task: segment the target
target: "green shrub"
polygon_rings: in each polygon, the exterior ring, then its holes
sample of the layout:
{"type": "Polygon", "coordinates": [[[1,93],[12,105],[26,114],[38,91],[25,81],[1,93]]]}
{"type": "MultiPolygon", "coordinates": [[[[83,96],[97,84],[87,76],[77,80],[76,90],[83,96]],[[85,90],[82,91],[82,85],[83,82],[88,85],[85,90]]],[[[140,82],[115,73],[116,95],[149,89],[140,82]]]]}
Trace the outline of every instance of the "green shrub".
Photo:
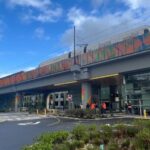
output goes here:
{"type": "Polygon", "coordinates": [[[80,140],[81,141],[75,140],[74,143],[75,144],[77,148],[83,148],[84,146],[84,141],[80,140]]]}
{"type": "Polygon", "coordinates": [[[87,109],[85,111],[85,118],[90,119],[94,119],[96,114],[95,110],[87,109]]]}
{"type": "Polygon", "coordinates": [[[115,126],[113,130],[113,133],[114,137],[119,137],[117,138],[124,137],[134,137],[139,131],[139,129],[135,126],[128,126],[123,124],[119,124],[115,126]]]}
{"type": "Polygon", "coordinates": [[[101,136],[99,131],[95,131],[91,132],[89,130],[89,136],[90,140],[94,139],[95,138],[101,138],[102,136],[102,134],[101,136]]]}
{"type": "Polygon", "coordinates": [[[66,131],[56,131],[58,132],[49,133],[45,133],[40,136],[37,140],[39,141],[37,142],[48,143],[53,143],[53,144],[57,143],[61,143],[65,141],[69,135],[70,134],[66,131]]]}
{"type": "Polygon", "coordinates": [[[91,125],[87,127],[87,131],[89,140],[93,139],[94,138],[100,137],[100,134],[98,130],[97,131],[97,126],[95,125],[91,125]]]}
{"type": "Polygon", "coordinates": [[[79,125],[75,127],[72,132],[73,136],[73,138],[75,138],[77,140],[83,140],[87,135],[87,130],[86,126],[82,125],[79,125]]]}
{"type": "Polygon", "coordinates": [[[99,135],[101,140],[103,140],[104,144],[108,144],[109,141],[112,137],[112,127],[107,125],[102,125],[104,126],[100,126],[100,131],[99,135]]]}
{"type": "Polygon", "coordinates": [[[27,146],[23,149],[26,150],[50,150],[52,149],[52,145],[57,143],[58,144],[64,142],[67,138],[69,134],[68,132],[64,131],[57,131],[59,132],[49,133],[45,133],[40,136],[37,140],[37,143],[32,145],[33,146],[27,146]]]}
{"type": "Polygon", "coordinates": [[[95,110],[85,109],[87,110],[79,109],[76,109],[72,110],[67,110],[65,111],[65,115],[72,117],[84,118],[89,119],[95,118],[95,110]]]}
{"type": "Polygon", "coordinates": [[[65,115],[70,117],[74,117],[75,115],[75,110],[65,110],[65,115]]]}
{"type": "Polygon", "coordinates": [[[113,127],[111,126],[104,125],[99,127],[98,129],[96,125],[84,126],[86,125],[79,125],[74,128],[71,133],[64,131],[60,131],[51,133],[47,133],[43,134],[37,139],[36,143],[31,146],[27,146],[22,149],[25,150],[77,150],[82,148],[86,145],[90,145],[93,147],[87,147],[87,150],[98,150],[100,145],[101,144],[105,144],[107,150],[129,150],[127,149],[134,150],[150,150],[150,121],[146,120],[138,120],[134,121],[133,126],[128,126],[123,124],[119,124],[113,127]]]}
{"type": "MultiPolygon", "coordinates": [[[[65,148],[63,150],[75,150],[76,149],[76,146],[75,143],[73,141],[65,141],[62,145],[65,145],[65,146],[61,146],[65,148]],[[66,148],[66,149],[65,149],[66,148]]],[[[55,150],[55,146],[53,150],[55,150]]],[[[58,144],[58,146],[61,144],[58,144]]]]}
{"type": "Polygon", "coordinates": [[[76,109],[75,112],[75,116],[81,118],[83,118],[85,114],[84,110],[82,109],[76,109]]]}
{"type": "Polygon", "coordinates": [[[102,134],[100,138],[103,142],[106,146],[109,142],[110,138],[105,136],[105,135],[102,134]]]}
{"type": "Polygon", "coordinates": [[[122,148],[130,149],[129,148],[130,144],[130,140],[128,139],[126,139],[122,142],[121,147],[122,148]]]}
{"type": "Polygon", "coordinates": [[[91,142],[93,144],[96,146],[99,146],[102,142],[100,141],[103,141],[99,138],[93,138],[91,142]]]}
{"type": "Polygon", "coordinates": [[[99,148],[95,146],[91,147],[87,147],[87,150],[99,150],[99,148]]]}
{"type": "Polygon", "coordinates": [[[114,127],[115,130],[114,131],[114,136],[119,137],[117,138],[123,137],[127,135],[127,126],[123,124],[119,124],[114,127]]]}
{"type": "Polygon", "coordinates": [[[104,125],[100,127],[100,129],[104,135],[105,136],[109,138],[113,137],[112,136],[112,127],[107,125],[104,125]]]}
{"type": "Polygon", "coordinates": [[[135,137],[135,136],[139,131],[139,129],[135,126],[127,126],[126,131],[127,136],[130,137],[135,137]]]}
{"type": "Polygon", "coordinates": [[[139,128],[139,129],[148,128],[150,129],[150,120],[145,119],[147,120],[141,119],[136,119],[133,123],[133,125],[139,128]]]}
{"type": "Polygon", "coordinates": [[[145,129],[142,130],[136,135],[135,140],[135,147],[138,148],[146,150],[149,150],[150,148],[150,129],[145,128],[145,129]]]}
{"type": "Polygon", "coordinates": [[[65,115],[73,117],[77,117],[82,118],[84,117],[85,113],[83,109],[75,109],[71,110],[67,110],[65,111],[65,115]]]}
{"type": "MultiPolygon", "coordinates": [[[[59,149],[62,150],[76,150],[76,148],[83,148],[84,146],[84,141],[80,140],[74,140],[71,142],[65,142],[64,145],[66,145],[67,149],[59,149]]],[[[55,150],[55,149],[54,148],[54,150],[55,150]]]]}
{"type": "Polygon", "coordinates": [[[83,140],[86,145],[88,143],[90,139],[90,135],[88,134],[85,136],[84,136],[82,140],[83,140]]]}
{"type": "Polygon", "coordinates": [[[130,150],[138,150],[135,145],[135,142],[133,138],[130,142],[130,150]]]}
{"type": "Polygon", "coordinates": [[[50,143],[36,143],[38,144],[34,144],[31,146],[27,146],[22,149],[24,150],[52,150],[52,144],[50,143]]]}
{"type": "Polygon", "coordinates": [[[70,150],[76,150],[77,146],[75,142],[71,142],[73,143],[68,143],[69,147],[70,150]]]}
{"type": "Polygon", "coordinates": [[[96,131],[97,130],[97,126],[93,124],[94,125],[90,125],[87,127],[89,131],[96,131]]]}
{"type": "Polygon", "coordinates": [[[53,147],[53,150],[71,150],[69,144],[68,146],[65,142],[64,144],[58,144],[53,147]]]}
{"type": "Polygon", "coordinates": [[[108,145],[108,150],[119,150],[119,147],[117,143],[113,141],[110,141],[108,145]]]}

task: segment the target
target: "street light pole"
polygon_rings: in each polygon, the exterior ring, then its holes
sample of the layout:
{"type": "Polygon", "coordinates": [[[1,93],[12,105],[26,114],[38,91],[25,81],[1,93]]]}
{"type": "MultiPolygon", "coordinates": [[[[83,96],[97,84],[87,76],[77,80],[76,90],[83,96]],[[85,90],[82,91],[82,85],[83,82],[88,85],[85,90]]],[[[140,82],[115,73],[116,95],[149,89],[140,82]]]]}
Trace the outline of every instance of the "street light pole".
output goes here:
{"type": "Polygon", "coordinates": [[[74,28],[74,66],[76,63],[75,57],[76,53],[76,34],[75,25],[74,28]]]}

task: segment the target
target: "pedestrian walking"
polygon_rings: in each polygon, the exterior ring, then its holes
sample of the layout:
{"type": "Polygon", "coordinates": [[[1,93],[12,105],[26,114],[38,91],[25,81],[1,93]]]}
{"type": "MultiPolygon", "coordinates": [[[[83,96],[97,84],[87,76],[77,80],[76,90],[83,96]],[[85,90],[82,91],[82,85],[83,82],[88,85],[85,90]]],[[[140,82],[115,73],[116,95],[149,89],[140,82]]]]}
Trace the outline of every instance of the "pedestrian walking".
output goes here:
{"type": "Polygon", "coordinates": [[[95,110],[95,108],[96,104],[94,103],[92,103],[90,107],[92,109],[90,110],[95,110]]]}
{"type": "Polygon", "coordinates": [[[129,114],[132,114],[132,104],[130,102],[128,105],[128,110],[129,114]]]}
{"type": "Polygon", "coordinates": [[[106,112],[106,103],[104,101],[101,106],[101,107],[102,112],[101,110],[102,114],[105,114],[106,112]]]}

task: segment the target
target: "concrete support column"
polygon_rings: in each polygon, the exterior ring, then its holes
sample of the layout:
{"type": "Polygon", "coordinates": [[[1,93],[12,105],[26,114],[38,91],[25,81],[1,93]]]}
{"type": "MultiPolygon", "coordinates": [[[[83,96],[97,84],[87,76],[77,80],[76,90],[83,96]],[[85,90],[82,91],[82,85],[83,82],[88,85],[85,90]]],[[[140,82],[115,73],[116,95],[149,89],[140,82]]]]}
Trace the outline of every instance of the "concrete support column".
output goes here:
{"type": "Polygon", "coordinates": [[[126,83],[126,78],[124,74],[122,82],[123,84],[123,92],[122,90],[123,96],[123,106],[125,102],[126,104],[128,100],[127,94],[126,83]]]}
{"type": "Polygon", "coordinates": [[[117,93],[115,94],[118,94],[118,99],[117,97],[115,98],[116,104],[116,111],[120,111],[121,113],[122,109],[122,98],[123,100],[122,96],[123,98],[122,93],[122,85],[123,77],[121,74],[119,77],[118,75],[117,82],[117,93]]]}
{"type": "Polygon", "coordinates": [[[46,102],[46,109],[49,110],[50,110],[50,93],[47,97],[46,102]]]}
{"type": "Polygon", "coordinates": [[[81,94],[82,98],[82,102],[83,108],[86,108],[87,102],[88,104],[91,100],[92,92],[91,83],[85,82],[83,84],[82,82],[81,94]]]}
{"type": "Polygon", "coordinates": [[[18,107],[21,97],[22,96],[18,93],[16,93],[15,98],[15,112],[18,112],[19,108],[18,110],[18,107]]]}

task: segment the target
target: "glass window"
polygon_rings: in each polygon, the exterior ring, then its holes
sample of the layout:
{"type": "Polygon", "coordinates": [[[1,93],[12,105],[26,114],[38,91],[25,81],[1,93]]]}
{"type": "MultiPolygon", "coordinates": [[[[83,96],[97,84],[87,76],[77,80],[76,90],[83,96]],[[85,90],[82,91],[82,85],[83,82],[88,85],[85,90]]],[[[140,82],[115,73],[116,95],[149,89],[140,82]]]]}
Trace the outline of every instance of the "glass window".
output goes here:
{"type": "Polygon", "coordinates": [[[108,100],[110,96],[110,91],[109,87],[102,87],[101,90],[101,99],[104,100],[108,100]]]}
{"type": "Polygon", "coordinates": [[[58,106],[58,102],[56,100],[55,102],[55,106],[58,106]]]}
{"type": "Polygon", "coordinates": [[[142,101],[142,107],[143,109],[146,108],[150,109],[150,71],[148,72],[140,72],[142,73],[138,72],[137,74],[130,74],[126,76],[126,82],[127,80],[126,89],[126,95],[128,95],[128,101],[132,101],[133,108],[136,107],[140,108],[139,107],[139,101],[142,101]]]}
{"type": "Polygon", "coordinates": [[[55,94],[55,98],[58,98],[58,94],[55,94]]]}
{"type": "Polygon", "coordinates": [[[61,100],[61,106],[65,105],[64,104],[63,100],[62,102],[61,100]]]}
{"type": "Polygon", "coordinates": [[[61,94],[61,98],[64,98],[64,94],[62,92],[61,94]]]}

